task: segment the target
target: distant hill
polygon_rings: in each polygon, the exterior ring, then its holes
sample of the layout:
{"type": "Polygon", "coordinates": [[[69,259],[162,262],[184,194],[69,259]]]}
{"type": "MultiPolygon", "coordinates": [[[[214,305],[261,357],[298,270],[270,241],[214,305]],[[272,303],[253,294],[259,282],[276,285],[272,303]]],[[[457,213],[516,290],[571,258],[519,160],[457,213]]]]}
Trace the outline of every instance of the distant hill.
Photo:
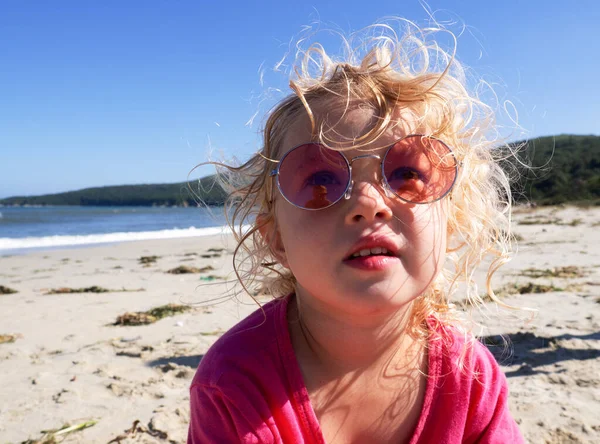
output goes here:
{"type": "MultiPolygon", "coordinates": [[[[590,135],[558,135],[529,140],[521,152],[519,157],[528,167],[521,166],[513,160],[509,160],[513,167],[510,171],[519,171],[521,178],[513,183],[513,194],[516,201],[528,201],[543,205],[566,203],[584,202],[599,205],[600,201],[600,136],[590,135]]],[[[517,147],[525,142],[518,142],[510,145],[517,147]]]]}
{"type": "MultiPolygon", "coordinates": [[[[510,144],[514,147],[522,147],[519,153],[522,162],[530,167],[522,166],[512,158],[503,165],[512,177],[519,176],[513,185],[513,194],[516,202],[534,202],[541,205],[571,202],[583,202],[600,205],[600,136],[559,135],[532,139],[526,143],[518,142],[510,144]]],[[[222,205],[226,197],[225,191],[215,182],[215,176],[208,176],[197,182],[188,182],[198,197],[193,196],[188,187],[188,183],[143,185],[131,185],[91,188],[70,192],[37,196],[13,197],[0,200],[0,204],[9,205],[67,205],[98,206],[175,206],[195,206],[199,199],[206,205],[222,205]]]]}
{"type": "Polygon", "coordinates": [[[90,188],[62,193],[37,196],[20,196],[0,199],[0,204],[7,205],[63,205],[88,206],[196,206],[199,201],[207,205],[222,205],[226,197],[224,190],[215,182],[215,176],[209,176],[196,181],[171,184],[127,185],[90,188]],[[194,196],[188,187],[188,183],[192,189],[197,196],[194,196]]]}

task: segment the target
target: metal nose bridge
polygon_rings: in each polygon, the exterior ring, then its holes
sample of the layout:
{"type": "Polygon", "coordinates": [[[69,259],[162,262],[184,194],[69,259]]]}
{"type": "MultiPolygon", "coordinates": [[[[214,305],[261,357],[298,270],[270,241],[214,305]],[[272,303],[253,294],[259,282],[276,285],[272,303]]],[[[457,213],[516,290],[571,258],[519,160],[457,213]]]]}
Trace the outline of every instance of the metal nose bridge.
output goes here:
{"type": "MultiPolygon", "coordinates": [[[[361,155],[353,157],[349,160],[350,170],[350,174],[349,183],[345,193],[344,194],[344,199],[348,200],[351,196],[353,188],[354,182],[352,178],[352,165],[355,160],[366,159],[371,158],[376,159],[381,162],[381,156],[374,154],[364,154],[366,155],[361,155]]],[[[385,179],[381,181],[385,193],[389,198],[389,191],[386,185],[385,179]]]]}

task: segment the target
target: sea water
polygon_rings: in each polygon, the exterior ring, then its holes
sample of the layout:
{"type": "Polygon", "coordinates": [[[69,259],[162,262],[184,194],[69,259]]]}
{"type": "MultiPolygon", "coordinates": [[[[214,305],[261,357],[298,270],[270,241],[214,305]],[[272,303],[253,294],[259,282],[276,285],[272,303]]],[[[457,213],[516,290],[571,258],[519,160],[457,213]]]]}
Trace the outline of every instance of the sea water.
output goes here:
{"type": "Polygon", "coordinates": [[[219,234],[225,232],[226,219],[222,208],[143,207],[42,206],[38,207],[16,207],[0,206],[0,254],[9,254],[44,249],[138,240],[179,238],[219,234]]]}

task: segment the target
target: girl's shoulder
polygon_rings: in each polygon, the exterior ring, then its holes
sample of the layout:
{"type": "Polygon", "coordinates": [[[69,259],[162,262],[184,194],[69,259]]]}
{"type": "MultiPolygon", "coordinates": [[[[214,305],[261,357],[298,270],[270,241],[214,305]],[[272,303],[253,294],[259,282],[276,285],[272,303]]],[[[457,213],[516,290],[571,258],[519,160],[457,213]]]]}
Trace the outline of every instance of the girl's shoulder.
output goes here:
{"type": "Polygon", "coordinates": [[[459,384],[470,384],[476,381],[480,384],[484,384],[506,379],[494,356],[487,347],[483,344],[471,333],[437,319],[432,318],[428,321],[431,335],[428,345],[428,350],[431,355],[430,365],[439,367],[437,374],[446,378],[451,377],[459,384]]]}
{"type": "Polygon", "coordinates": [[[229,330],[215,342],[201,358],[200,363],[194,378],[192,385],[199,384],[213,386],[219,385],[224,376],[231,375],[252,374],[280,353],[282,331],[285,326],[285,312],[287,304],[286,299],[277,299],[266,304],[256,310],[229,330]]]}
{"type": "Polygon", "coordinates": [[[304,404],[296,399],[302,383],[299,370],[294,371],[293,352],[287,331],[286,311],[288,298],[273,301],[258,309],[227,332],[210,348],[202,359],[190,388],[191,417],[188,442],[309,442],[302,439],[302,426],[305,422],[304,404]]]}
{"type": "Polygon", "coordinates": [[[415,434],[419,439],[413,442],[503,442],[520,443],[524,442],[516,424],[508,409],[508,387],[506,377],[490,351],[472,335],[436,319],[428,320],[431,337],[428,343],[429,362],[427,391],[421,418],[415,434]]]}

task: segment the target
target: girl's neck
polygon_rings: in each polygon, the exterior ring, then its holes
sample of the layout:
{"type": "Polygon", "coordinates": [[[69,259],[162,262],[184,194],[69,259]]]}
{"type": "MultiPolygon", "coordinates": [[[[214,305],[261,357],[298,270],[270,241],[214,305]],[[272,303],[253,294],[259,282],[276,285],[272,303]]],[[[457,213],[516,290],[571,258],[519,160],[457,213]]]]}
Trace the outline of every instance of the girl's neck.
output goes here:
{"type": "Polygon", "coordinates": [[[291,299],[288,311],[288,320],[292,342],[302,368],[311,368],[312,372],[318,372],[328,379],[336,379],[348,375],[366,372],[387,376],[403,373],[418,362],[424,348],[406,332],[412,304],[386,316],[374,317],[370,319],[337,313],[331,313],[322,307],[303,302],[296,296],[291,299]]]}

